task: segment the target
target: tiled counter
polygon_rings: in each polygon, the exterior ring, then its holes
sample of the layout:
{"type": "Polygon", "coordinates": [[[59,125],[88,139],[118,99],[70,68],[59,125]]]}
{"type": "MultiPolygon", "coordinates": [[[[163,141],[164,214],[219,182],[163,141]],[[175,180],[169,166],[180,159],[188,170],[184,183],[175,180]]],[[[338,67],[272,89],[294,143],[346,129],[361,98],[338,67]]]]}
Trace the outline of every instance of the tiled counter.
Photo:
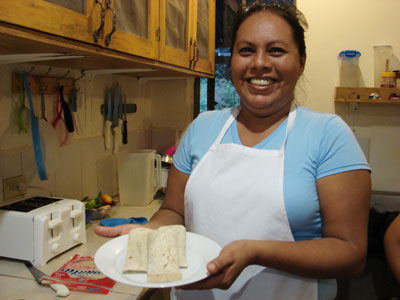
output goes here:
{"type": "MultiPolygon", "coordinates": [[[[60,297],[56,297],[56,293],[49,287],[39,285],[25,266],[23,262],[0,258],[0,300],[17,300],[22,299],[27,300],[60,299],[60,297]]],[[[110,239],[101,237],[94,233],[94,228],[99,224],[99,220],[95,220],[87,224],[87,243],[73,248],[49,261],[45,266],[38,268],[49,276],[68,261],[76,254],[93,257],[99,247],[110,239]]],[[[93,300],[97,299],[132,300],[140,299],[146,293],[147,289],[121,284],[117,282],[114,286],[111,292],[107,295],[94,294],[71,291],[70,295],[64,299],[73,300],[78,299],[93,300]]],[[[161,200],[155,200],[146,206],[114,206],[108,217],[119,217],[123,218],[136,217],[145,217],[149,219],[160,206],[162,202],[161,200]]]]}

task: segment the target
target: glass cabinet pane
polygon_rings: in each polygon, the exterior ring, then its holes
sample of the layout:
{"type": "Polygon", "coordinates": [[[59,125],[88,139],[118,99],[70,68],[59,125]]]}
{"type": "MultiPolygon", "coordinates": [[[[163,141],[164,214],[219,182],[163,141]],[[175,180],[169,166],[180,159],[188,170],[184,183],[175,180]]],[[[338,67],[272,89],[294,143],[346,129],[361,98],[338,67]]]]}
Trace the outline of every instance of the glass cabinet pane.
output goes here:
{"type": "Polygon", "coordinates": [[[86,6],[85,7],[86,1],[87,0],[46,0],[44,1],[49,2],[57,5],[71,10],[77,12],[81,14],[85,14],[86,6]]]}
{"type": "Polygon", "coordinates": [[[199,52],[199,57],[203,58],[208,59],[209,53],[209,1],[207,0],[198,0],[197,23],[197,44],[199,52]]]}
{"type": "Polygon", "coordinates": [[[148,0],[136,0],[132,1],[122,0],[114,0],[114,7],[117,17],[117,29],[122,31],[142,37],[148,39],[148,0]]]}
{"type": "Polygon", "coordinates": [[[186,50],[186,41],[187,19],[187,0],[167,0],[166,7],[166,24],[165,41],[166,45],[177,49],[186,50]]]}

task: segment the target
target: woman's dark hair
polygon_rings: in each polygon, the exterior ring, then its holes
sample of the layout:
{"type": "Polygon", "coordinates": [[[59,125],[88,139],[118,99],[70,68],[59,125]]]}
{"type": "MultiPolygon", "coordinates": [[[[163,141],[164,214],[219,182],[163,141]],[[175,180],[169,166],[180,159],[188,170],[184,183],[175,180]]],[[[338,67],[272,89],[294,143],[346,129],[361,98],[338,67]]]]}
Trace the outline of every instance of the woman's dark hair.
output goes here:
{"type": "Polygon", "coordinates": [[[269,11],[283,18],[291,27],[294,39],[298,47],[299,54],[301,58],[305,56],[306,52],[304,33],[308,26],[307,22],[304,16],[293,4],[288,1],[284,0],[266,0],[265,3],[259,4],[260,3],[255,3],[248,6],[242,6],[236,14],[233,21],[232,31],[231,46],[231,53],[233,53],[233,49],[236,38],[237,32],[239,28],[243,21],[253,14],[257,12],[264,11],[269,11]]]}

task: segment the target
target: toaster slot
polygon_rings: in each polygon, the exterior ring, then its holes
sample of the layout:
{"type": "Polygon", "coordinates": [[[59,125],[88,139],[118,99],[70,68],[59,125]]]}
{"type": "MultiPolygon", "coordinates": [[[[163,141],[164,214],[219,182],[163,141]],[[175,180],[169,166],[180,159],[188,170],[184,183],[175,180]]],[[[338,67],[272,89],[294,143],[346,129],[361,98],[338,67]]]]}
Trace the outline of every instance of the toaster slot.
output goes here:
{"type": "Polygon", "coordinates": [[[77,205],[72,205],[71,213],[72,225],[74,227],[75,227],[79,226],[80,222],[79,217],[80,219],[83,214],[83,213],[81,209],[81,206],[77,205]]]}
{"type": "Polygon", "coordinates": [[[48,228],[50,229],[50,234],[52,238],[57,237],[60,231],[59,228],[62,225],[63,221],[60,217],[60,213],[58,212],[51,212],[49,216],[48,228]]]}

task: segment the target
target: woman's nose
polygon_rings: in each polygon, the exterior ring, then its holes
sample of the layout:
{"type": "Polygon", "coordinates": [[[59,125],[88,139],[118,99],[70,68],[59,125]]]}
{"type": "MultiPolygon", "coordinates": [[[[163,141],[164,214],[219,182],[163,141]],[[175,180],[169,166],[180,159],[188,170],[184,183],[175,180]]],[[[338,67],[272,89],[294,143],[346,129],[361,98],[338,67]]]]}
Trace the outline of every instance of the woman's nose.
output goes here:
{"type": "Polygon", "coordinates": [[[253,67],[257,69],[266,69],[271,68],[271,62],[266,52],[259,52],[254,56],[253,67]]]}

